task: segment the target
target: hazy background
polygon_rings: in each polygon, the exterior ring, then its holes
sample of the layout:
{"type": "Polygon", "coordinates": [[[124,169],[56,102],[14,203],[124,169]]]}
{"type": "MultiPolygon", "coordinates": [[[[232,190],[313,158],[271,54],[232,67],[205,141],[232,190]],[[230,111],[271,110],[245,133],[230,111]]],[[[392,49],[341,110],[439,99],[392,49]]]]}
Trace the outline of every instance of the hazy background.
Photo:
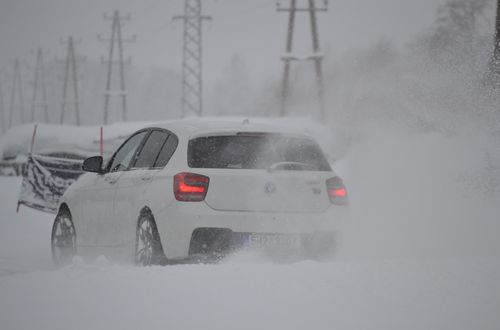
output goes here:
{"type": "MultiPolygon", "coordinates": [[[[83,40],[76,47],[78,53],[88,59],[79,65],[83,123],[91,124],[99,123],[102,119],[104,81],[106,66],[99,63],[101,57],[107,58],[108,44],[96,41],[98,34],[106,38],[110,35],[111,21],[103,19],[103,14],[119,9],[123,15],[130,13],[133,19],[123,25],[124,37],[137,35],[137,43],[125,44],[125,57],[132,57],[132,66],[127,66],[126,73],[129,96],[129,117],[133,119],[162,119],[180,116],[180,81],[182,54],[182,21],[172,22],[172,16],[183,13],[183,1],[124,1],[0,0],[0,66],[5,103],[8,109],[13,57],[19,57],[23,62],[25,105],[30,110],[32,87],[28,82],[33,80],[35,57],[31,52],[40,46],[48,52],[45,57],[52,120],[59,118],[63,63],[54,63],[53,58],[64,59],[66,50],[59,40],[70,35],[83,40]]],[[[212,0],[203,2],[203,13],[212,16],[214,20],[204,25],[204,71],[205,109],[208,114],[250,114],[261,115],[270,111],[260,109],[263,105],[252,101],[265,95],[276,94],[282,71],[280,56],[284,53],[288,13],[276,13],[276,3],[270,0],[212,0]],[[221,99],[220,95],[227,86],[236,85],[240,89],[227,92],[229,100],[221,99]]],[[[365,48],[381,38],[391,40],[396,48],[404,48],[408,41],[432,23],[439,0],[412,1],[408,0],[354,1],[330,1],[329,12],[318,14],[321,47],[329,62],[339,59],[349,50],[365,48]]],[[[298,13],[293,52],[300,54],[310,54],[311,44],[308,13],[298,13]]],[[[112,119],[118,120],[118,108],[112,119]]],[[[288,6],[288,1],[282,1],[283,6],[288,6]]]]}
{"type": "MultiPolygon", "coordinates": [[[[142,68],[155,66],[179,71],[181,62],[182,32],[182,22],[172,22],[172,16],[183,13],[183,0],[147,0],[143,1],[113,0],[66,1],[62,0],[1,0],[0,5],[0,37],[2,48],[0,59],[2,67],[8,67],[8,60],[17,56],[29,60],[29,51],[37,47],[43,47],[55,55],[64,56],[64,49],[58,43],[59,38],[71,35],[82,38],[83,42],[79,47],[81,53],[95,60],[106,54],[106,44],[97,42],[96,35],[101,34],[104,38],[110,34],[110,22],[102,19],[103,13],[119,9],[123,15],[130,13],[133,19],[124,27],[124,35],[137,34],[137,43],[127,46],[126,53],[133,57],[134,64],[142,68]]],[[[222,70],[233,54],[238,53],[244,56],[255,78],[262,78],[263,73],[278,74],[281,68],[279,56],[284,52],[287,14],[276,12],[275,0],[203,0],[203,13],[215,19],[206,25],[204,32],[206,77],[208,84],[219,78],[222,70]]],[[[338,0],[330,1],[329,12],[319,14],[321,45],[333,56],[339,56],[349,49],[363,47],[382,37],[393,39],[398,45],[403,45],[414,35],[433,21],[439,0],[381,0],[377,1],[361,0],[356,1],[338,0]]],[[[296,45],[299,50],[309,49],[311,45],[308,28],[309,18],[306,13],[298,15],[296,45]]],[[[283,6],[287,6],[289,1],[281,1],[283,6]]]]}

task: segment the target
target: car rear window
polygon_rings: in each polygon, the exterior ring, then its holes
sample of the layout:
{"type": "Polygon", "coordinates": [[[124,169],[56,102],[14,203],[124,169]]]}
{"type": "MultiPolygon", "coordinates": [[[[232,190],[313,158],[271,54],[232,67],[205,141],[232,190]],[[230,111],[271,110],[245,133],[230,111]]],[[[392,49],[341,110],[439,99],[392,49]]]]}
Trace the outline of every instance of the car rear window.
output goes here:
{"type": "Polygon", "coordinates": [[[236,135],[213,136],[199,137],[189,141],[188,152],[188,167],[195,168],[258,169],[272,169],[324,171],[330,171],[331,169],[319,146],[312,140],[306,137],[264,133],[240,133],[236,135]]]}

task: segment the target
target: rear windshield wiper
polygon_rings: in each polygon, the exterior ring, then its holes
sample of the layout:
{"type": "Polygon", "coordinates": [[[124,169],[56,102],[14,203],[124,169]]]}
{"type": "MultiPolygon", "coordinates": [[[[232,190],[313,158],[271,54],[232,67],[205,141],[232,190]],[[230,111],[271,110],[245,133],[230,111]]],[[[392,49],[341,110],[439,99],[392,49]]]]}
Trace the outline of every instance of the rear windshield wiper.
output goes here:
{"type": "Polygon", "coordinates": [[[273,172],[279,170],[315,170],[316,167],[314,165],[300,162],[290,162],[284,161],[282,162],[278,162],[270,166],[268,169],[269,172],[273,172]]]}

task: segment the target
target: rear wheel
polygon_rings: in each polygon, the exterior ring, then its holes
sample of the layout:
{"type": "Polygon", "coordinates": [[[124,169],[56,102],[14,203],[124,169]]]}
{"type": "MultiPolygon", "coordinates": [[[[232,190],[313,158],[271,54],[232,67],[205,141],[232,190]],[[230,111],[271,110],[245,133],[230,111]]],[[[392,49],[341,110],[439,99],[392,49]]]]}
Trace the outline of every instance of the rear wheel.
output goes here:
{"type": "Polygon", "coordinates": [[[138,221],[136,236],[135,264],[139,266],[145,266],[165,264],[166,262],[157,228],[152,216],[146,213],[141,215],[138,221]]]}
{"type": "Polygon", "coordinates": [[[61,209],[55,219],[52,230],[51,239],[51,248],[53,261],[57,266],[61,266],[70,263],[76,254],[76,234],[70,212],[66,209],[61,209]]]}

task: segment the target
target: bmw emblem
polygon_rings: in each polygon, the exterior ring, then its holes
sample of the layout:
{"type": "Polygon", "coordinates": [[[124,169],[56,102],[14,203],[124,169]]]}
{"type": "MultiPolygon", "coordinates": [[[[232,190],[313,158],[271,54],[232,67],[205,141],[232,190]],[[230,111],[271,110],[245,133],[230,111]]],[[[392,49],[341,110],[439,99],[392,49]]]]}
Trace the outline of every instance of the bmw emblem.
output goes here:
{"type": "Polygon", "coordinates": [[[270,182],[266,183],[266,184],[264,188],[266,193],[270,194],[276,192],[276,188],[277,189],[275,184],[271,182],[270,182]]]}

